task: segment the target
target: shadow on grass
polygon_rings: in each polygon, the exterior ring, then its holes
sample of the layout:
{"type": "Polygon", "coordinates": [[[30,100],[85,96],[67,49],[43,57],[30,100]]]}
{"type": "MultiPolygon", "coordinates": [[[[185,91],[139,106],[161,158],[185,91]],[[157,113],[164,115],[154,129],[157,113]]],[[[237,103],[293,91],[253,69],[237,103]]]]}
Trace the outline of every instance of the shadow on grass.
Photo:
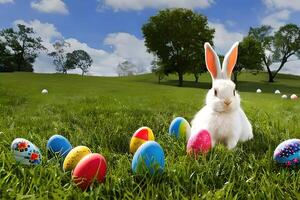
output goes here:
{"type": "MultiPolygon", "coordinates": [[[[259,87],[263,92],[264,93],[273,93],[276,91],[274,90],[279,90],[283,93],[300,93],[300,86],[292,86],[288,84],[284,84],[276,82],[272,83],[270,83],[266,81],[255,82],[247,81],[239,81],[237,84],[237,90],[241,92],[251,92],[256,93],[256,91],[259,87]]],[[[182,87],[185,88],[196,88],[207,89],[207,90],[211,88],[211,82],[202,82],[196,83],[193,81],[184,81],[182,87]]],[[[179,87],[178,84],[178,80],[167,80],[160,83],[162,85],[166,85],[170,86],[179,87]]]]}

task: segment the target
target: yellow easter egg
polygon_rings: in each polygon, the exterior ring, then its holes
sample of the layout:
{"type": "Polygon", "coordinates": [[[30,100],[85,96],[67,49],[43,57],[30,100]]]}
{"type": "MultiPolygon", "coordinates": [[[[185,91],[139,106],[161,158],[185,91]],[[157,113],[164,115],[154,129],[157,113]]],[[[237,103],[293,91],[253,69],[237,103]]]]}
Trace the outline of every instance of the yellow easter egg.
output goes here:
{"type": "Polygon", "coordinates": [[[140,146],[144,143],[148,141],[153,141],[154,139],[154,135],[151,129],[147,127],[142,127],[138,129],[133,135],[130,142],[130,151],[131,153],[135,153],[140,146]]]}
{"type": "Polygon", "coordinates": [[[91,153],[91,151],[88,147],[84,146],[78,146],[74,148],[67,154],[67,155],[64,161],[63,166],[63,170],[66,171],[73,170],[76,166],[77,164],[82,158],[91,153]]]}

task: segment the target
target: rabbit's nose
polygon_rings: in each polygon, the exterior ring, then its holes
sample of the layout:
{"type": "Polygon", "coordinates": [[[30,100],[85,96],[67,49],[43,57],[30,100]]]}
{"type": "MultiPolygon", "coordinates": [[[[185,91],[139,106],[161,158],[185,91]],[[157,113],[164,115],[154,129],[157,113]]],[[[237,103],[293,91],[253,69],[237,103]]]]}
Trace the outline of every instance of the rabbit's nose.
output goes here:
{"type": "Polygon", "coordinates": [[[228,106],[232,103],[230,100],[225,100],[224,103],[225,104],[228,106]]]}

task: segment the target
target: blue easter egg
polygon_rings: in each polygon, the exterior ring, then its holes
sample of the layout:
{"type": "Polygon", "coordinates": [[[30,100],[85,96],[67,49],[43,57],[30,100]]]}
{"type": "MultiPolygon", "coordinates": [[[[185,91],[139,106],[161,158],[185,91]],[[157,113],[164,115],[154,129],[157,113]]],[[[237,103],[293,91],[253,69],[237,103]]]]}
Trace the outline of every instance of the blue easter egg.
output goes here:
{"type": "Polygon", "coordinates": [[[278,163],[284,165],[288,167],[295,166],[300,164],[300,139],[290,139],[283,142],[278,145],[274,152],[273,159],[278,163]]]}
{"type": "Polygon", "coordinates": [[[191,128],[189,122],[183,118],[181,117],[176,117],[171,123],[169,129],[169,133],[174,136],[178,138],[180,137],[184,137],[188,138],[189,137],[191,128]]]}
{"type": "Polygon", "coordinates": [[[72,150],[72,146],[68,140],[64,137],[60,135],[54,135],[48,140],[47,145],[47,149],[51,156],[58,155],[56,156],[66,157],[68,153],[72,150]]]}
{"type": "Polygon", "coordinates": [[[132,169],[134,173],[142,173],[146,171],[150,172],[150,174],[154,174],[158,172],[161,175],[163,171],[165,166],[165,159],[164,152],[162,148],[157,142],[153,141],[148,141],[141,145],[138,149],[134,155],[132,162],[132,169]]]}
{"type": "Polygon", "coordinates": [[[42,156],[40,150],[31,142],[25,139],[21,138],[17,138],[12,142],[11,147],[11,149],[17,162],[22,164],[29,165],[37,165],[41,163],[42,156]]]}

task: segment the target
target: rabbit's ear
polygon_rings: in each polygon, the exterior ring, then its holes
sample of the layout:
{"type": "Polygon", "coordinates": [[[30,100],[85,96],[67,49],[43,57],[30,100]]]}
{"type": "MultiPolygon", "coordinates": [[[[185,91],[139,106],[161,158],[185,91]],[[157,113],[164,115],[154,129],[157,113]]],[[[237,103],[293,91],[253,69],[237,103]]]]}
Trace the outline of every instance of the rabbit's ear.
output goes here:
{"type": "Polygon", "coordinates": [[[231,77],[231,75],[236,63],[238,54],[238,47],[239,43],[237,42],[233,44],[233,45],[226,55],[225,55],[222,66],[222,71],[223,77],[227,77],[229,80],[231,77]]]}
{"type": "Polygon", "coordinates": [[[217,55],[209,43],[206,42],[204,45],[205,52],[205,56],[206,66],[211,75],[213,79],[221,78],[221,70],[220,63],[219,59],[217,55]]]}

